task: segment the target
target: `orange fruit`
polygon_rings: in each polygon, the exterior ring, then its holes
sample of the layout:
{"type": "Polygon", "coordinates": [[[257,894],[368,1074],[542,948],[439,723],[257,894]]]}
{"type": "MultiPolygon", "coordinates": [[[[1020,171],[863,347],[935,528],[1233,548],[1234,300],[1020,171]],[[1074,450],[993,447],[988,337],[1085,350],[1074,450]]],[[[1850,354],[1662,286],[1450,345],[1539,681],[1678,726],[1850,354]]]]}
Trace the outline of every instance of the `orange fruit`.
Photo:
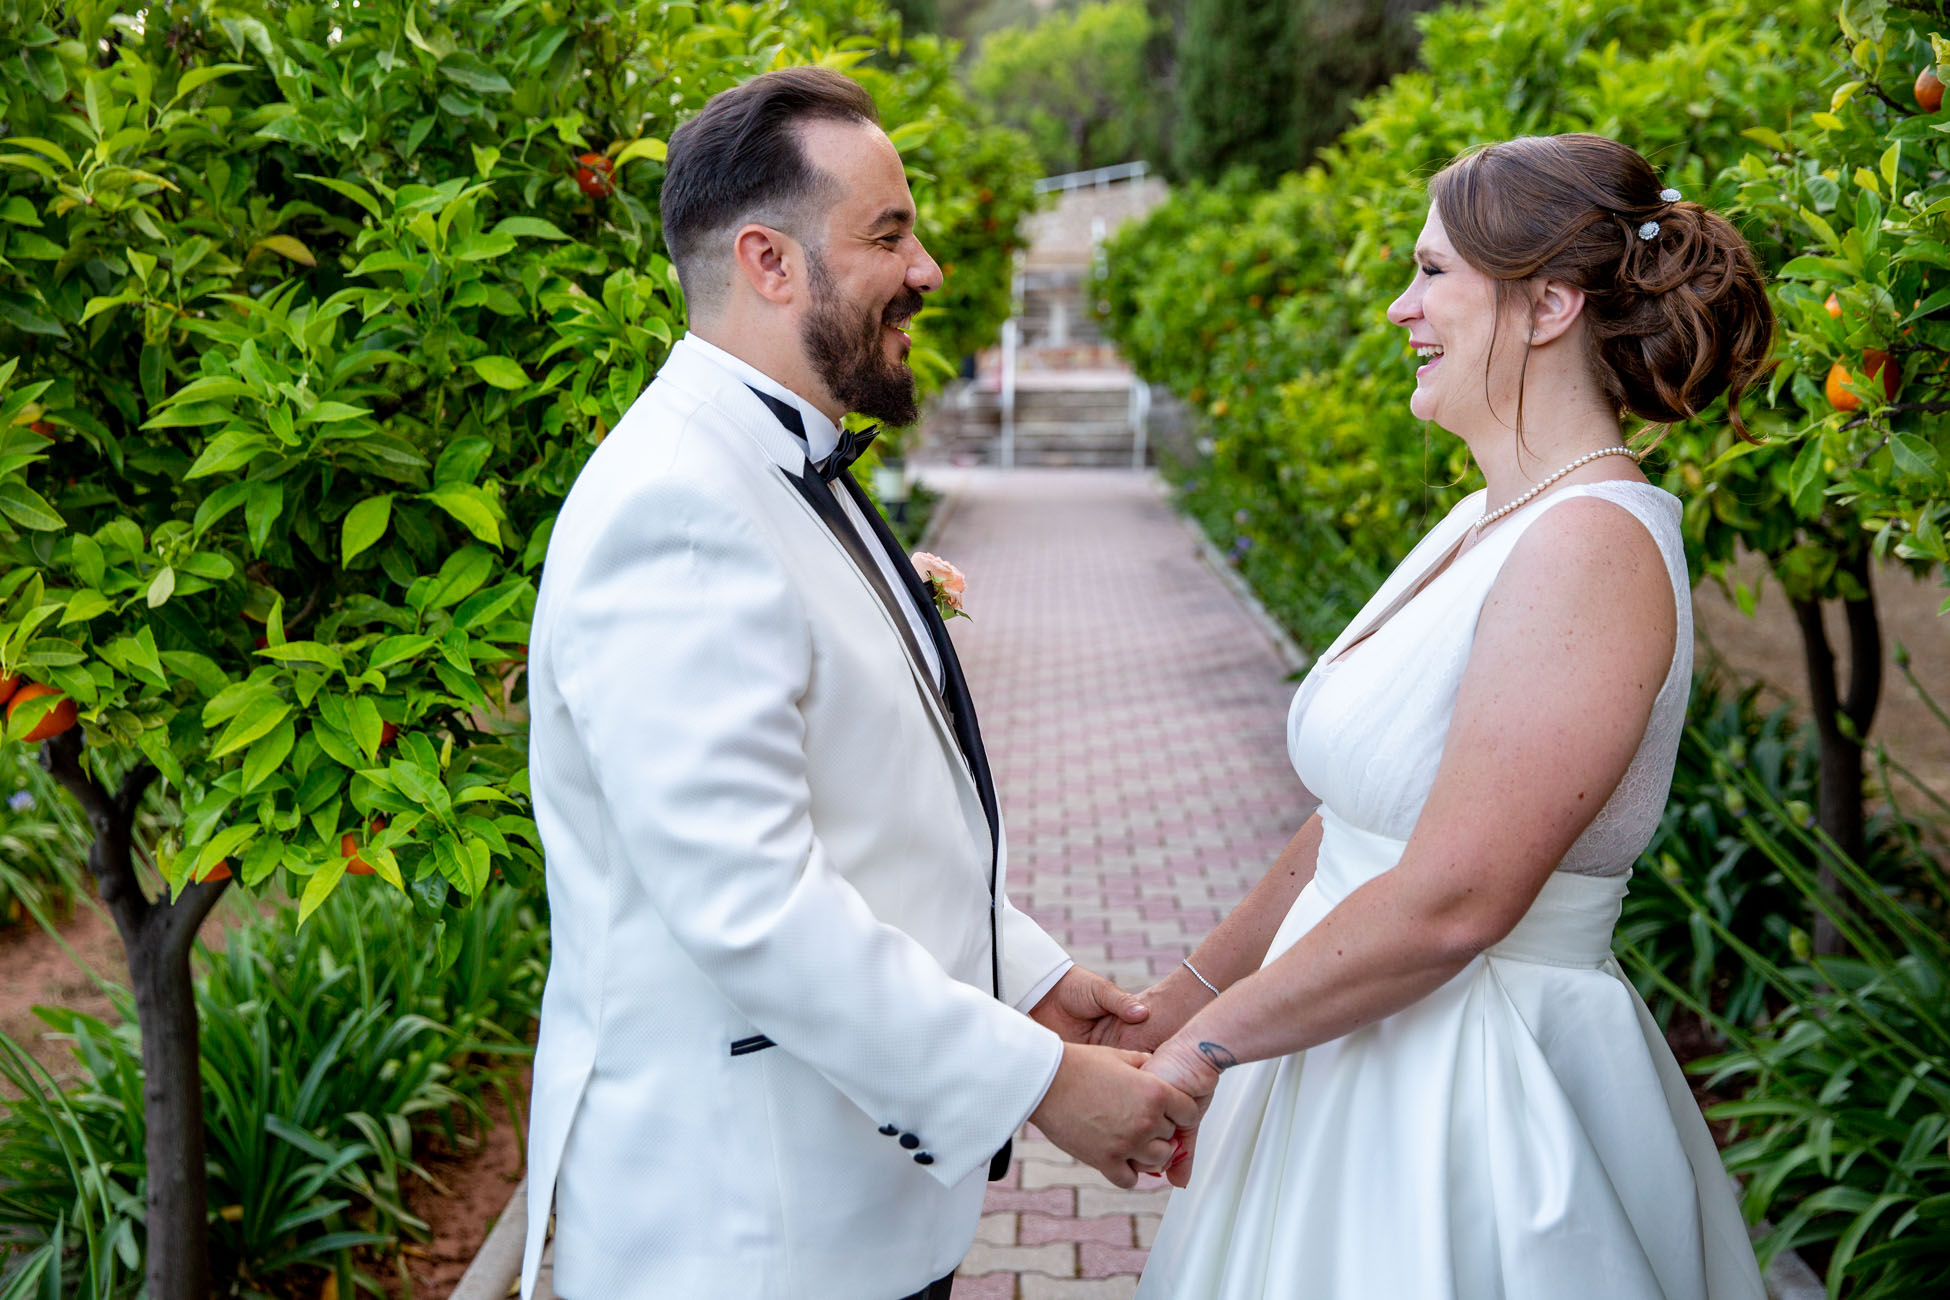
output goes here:
{"type": "Polygon", "coordinates": [[[12,697],[23,679],[18,675],[0,675],[0,703],[3,703],[12,697]]]}
{"type": "Polygon", "coordinates": [[[78,719],[75,704],[54,687],[28,681],[14,691],[7,705],[7,715],[10,723],[16,709],[25,701],[44,696],[61,696],[60,702],[22,739],[30,743],[37,743],[61,734],[72,728],[78,719]]]}
{"type": "Polygon", "coordinates": [[[592,152],[578,155],[575,176],[576,184],[589,198],[596,199],[607,197],[613,190],[613,163],[605,154],[592,152]]]}
{"type": "Polygon", "coordinates": [[[1935,65],[1927,65],[1919,71],[1913,89],[1914,98],[1924,114],[1933,114],[1938,111],[1944,98],[1945,84],[1937,75],[1935,65]]]}
{"type": "Polygon", "coordinates": [[[1839,318],[1842,314],[1842,309],[1837,295],[1831,292],[1824,305],[1830,317],[1839,318]]]}
{"type": "Polygon", "coordinates": [[[382,721],[382,730],[380,743],[382,747],[393,742],[399,733],[398,727],[390,721],[382,721]]]}
{"type": "MultiPolygon", "coordinates": [[[[358,856],[358,841],[355,833],[347,832],[341,838],[341,856],[351,859],[345,869],[347,875],[375,875],[375,869],[358,856]]],[[[369,824],[369,832],[376,834],[386,829],[386,821],[382,818],[374,818],[369,824]]]]}
{"type": "Polygon", "coordinates": [[[212,882],[230,879],[232,874],[228,859],[221,859],[196,880],[200,882],[212,882]]]}
{"type": "MultiPolygon", "coordinates": [[[[1888,353],[1875,349],[1866,349],[1863,354],[1862,373],[1872,380],[1881,375],[1886,400],[1893,401],[1900,387],[1900,373],[1888,353]]],[[[1824,394],[1832,407],[1839,411],[1850,412],[1860,409],[1863,398],[1845,387],[1850,377],[1850,371],[1839,362],[1830,367],[1824,386],[1824,394]]]]}

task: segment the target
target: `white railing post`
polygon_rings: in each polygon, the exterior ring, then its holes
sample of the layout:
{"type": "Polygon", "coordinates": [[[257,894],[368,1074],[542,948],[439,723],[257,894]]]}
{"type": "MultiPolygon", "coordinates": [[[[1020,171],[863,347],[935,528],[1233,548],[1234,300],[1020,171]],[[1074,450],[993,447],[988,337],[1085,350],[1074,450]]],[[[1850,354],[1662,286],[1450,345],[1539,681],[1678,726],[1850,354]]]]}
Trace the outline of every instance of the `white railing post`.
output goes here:
{"type": "Polygon", "coordinates": [[[1011,470],[1014,466],[1016,374],[1019,322],[1012,316],[1002,325],[1002,365],[1000,385],[1001,467],[1011,470]]]}
{"type": "Polygon", "coordinates": [[[1151,395],[1148,383],[1133,374],[1130,395],[1129,418],[1133,450],[1133,468],[1140,470],[1146,468],[1148,445],[1148,421],[1151,395]]]}

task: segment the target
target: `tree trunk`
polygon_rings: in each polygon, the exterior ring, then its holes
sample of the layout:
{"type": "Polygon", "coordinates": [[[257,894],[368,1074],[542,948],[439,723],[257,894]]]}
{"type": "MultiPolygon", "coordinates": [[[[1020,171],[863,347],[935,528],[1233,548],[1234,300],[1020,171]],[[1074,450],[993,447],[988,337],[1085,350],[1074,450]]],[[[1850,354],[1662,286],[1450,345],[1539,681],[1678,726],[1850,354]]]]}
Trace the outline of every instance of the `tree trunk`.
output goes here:
{"type": "MultiPolygon", "coordinates": [[[[1858,551],[1843,559],[1840,568],[1859,582],[1862,597],[1843,600],[1848,638],[1848,682],[1845,694],[1838,683],[1835,660],[1822,619],[1822,607],[1818,598],[1792,601],[1800,629],[1807,668],[1811,709],[1819,740],[1820,756],[1817,821],[1840,852],[1858,863],[1865,854],[1862,745],[1878,708],[1882,673],[1882,644],[1866,551],[1858,551]]],[[[1829,916],[1816,910],[1812,941],[1816,953],[1832,956],[1845,950],[1840,936],[1829,916]]],[[[1818,869],[1819,883],[1832,894],[1837,883],[1833,865],[1824,861],[1818,869]]]]}
{"type": "Polygon", "coordinates": [[[198,929],[226,883],[188,884],[173,901],[147,899],[134,868],[134,823],[143,795],[157,773],[145,761],[130,770],[112,796],[82,762],[82,735],[77,728],[43,743],[40,763],[78,800],[95,835],[87,860],[101,896],[123,940],[137,1012],[144,1077],[145,1158],[147,1163],[146,1274],[148,1300],[209,1300],[211,1280],[207,1227],[207,1183],[200,1071],[199,1026],[188,954],[198,929]]]}

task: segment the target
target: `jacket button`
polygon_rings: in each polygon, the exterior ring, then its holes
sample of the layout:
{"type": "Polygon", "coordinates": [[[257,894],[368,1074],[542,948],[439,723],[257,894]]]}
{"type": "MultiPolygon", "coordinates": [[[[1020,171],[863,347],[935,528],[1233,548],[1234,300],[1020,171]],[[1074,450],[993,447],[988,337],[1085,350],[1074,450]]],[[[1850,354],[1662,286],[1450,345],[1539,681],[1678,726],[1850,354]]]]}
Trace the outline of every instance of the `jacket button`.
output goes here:
{"type": "Polygon", "coordinates": [[[923,1166],[930,1165],[934,1162],[934,1158],[929,1152],[921,1151],[915,1154],[913,1158],[916,1163],[923,1166]]]}
{"type": "Polygon", "coordinates": [[[899,1133],[898,1127],[890,1123],[881,1125],[878,1131],[881,1135],[890,1136],[894,1136],[899,1133]]]}
{"type": "Polygon", "coordinates": [[[903,1133],[899,1139],[899,1144],[903,1149],[912,1150],[920,1146],[920,1139],[914,1133],[903,1133]]]}

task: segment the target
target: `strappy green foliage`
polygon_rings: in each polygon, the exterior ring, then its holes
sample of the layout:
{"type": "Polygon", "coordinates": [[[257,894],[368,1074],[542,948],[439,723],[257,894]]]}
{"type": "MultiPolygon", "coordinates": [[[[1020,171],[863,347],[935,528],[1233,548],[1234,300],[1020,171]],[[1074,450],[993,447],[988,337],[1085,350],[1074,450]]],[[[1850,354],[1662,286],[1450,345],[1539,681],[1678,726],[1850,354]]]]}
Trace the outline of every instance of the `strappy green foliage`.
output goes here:
{"type": "MultiPolygon", "coordinates": [[[[498,1092],[520,1114],[510,1082],[528,1051],[523,1030],[538,1010],[546,961],[546,934],[530,905],[504,889],[458,919],[456,960],[446,970],[418,958],[424,934],[406,901],[384,893],[337,896],[300,927],[290,907],[229,933],[198,982],[215,1257],[227,1293],[274,1289],[296,1269],[341,1272],[341,1294],[349,1294],[356,1249],[387,1251],[427,1228],[404,1205],[408,1177],[420,1175],[414,1140],[437,1128],[462,1148],[485,1128],[485,1100],[498,1092]]],[[[70,1041],[83,1082],[64,1093],[1,1039],[0,1068],[22,1097],[0,1123],[0,1241],[24,1247],[6,1270],[11,1285],[30,1275],[43,1255],[61,1260],[64,1294],[128,1295],[137,1285],[144,1183],[142,1082],[132,1009],[120,993],[123,1023],[114,1027],[75,1012],[43,1008],[41,1018],[70,1041]]]]}

